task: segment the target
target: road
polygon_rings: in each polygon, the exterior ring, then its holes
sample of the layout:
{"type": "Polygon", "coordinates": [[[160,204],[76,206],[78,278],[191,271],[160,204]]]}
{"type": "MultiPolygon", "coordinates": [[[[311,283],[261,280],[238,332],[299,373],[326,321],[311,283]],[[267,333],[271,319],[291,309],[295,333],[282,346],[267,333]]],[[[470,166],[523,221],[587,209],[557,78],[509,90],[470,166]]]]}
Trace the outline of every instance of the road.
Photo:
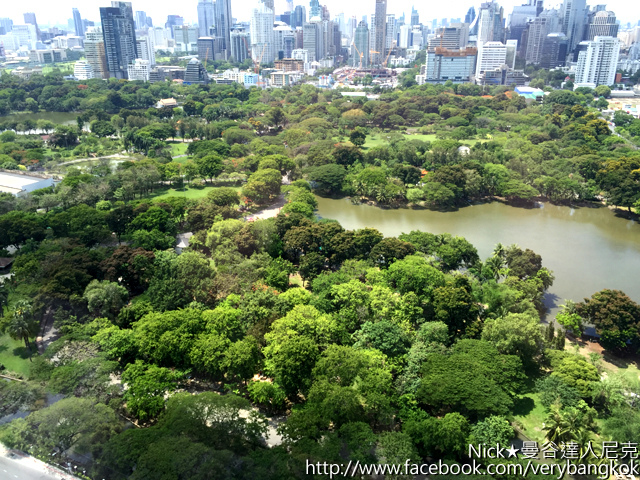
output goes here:
{"type": "Polygon", "coordinates": [[[32,457],[13,454],[0,444],[0,478],[3,480],[79,480],[75,477],[64,473],[32,457]]]}

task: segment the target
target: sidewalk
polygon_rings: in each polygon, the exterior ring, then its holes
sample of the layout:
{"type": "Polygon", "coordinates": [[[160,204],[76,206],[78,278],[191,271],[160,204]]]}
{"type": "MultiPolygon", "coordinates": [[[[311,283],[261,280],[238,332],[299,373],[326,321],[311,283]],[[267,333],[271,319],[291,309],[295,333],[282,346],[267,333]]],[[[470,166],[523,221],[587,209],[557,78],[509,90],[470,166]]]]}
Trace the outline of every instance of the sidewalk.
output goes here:
{"type": "MultiPolygon", "coordinates": [[[[0,443],[0,469],[7,473],[5,466],[13,466],[19,470],[20,477],[13,476],[22,480],[36,479],[53,480],[80,480],[79,478],[29,455],[17,450],[9,449],[0,443]]],[[[0,477],[5,478],[1,472],[0,477]]]]}

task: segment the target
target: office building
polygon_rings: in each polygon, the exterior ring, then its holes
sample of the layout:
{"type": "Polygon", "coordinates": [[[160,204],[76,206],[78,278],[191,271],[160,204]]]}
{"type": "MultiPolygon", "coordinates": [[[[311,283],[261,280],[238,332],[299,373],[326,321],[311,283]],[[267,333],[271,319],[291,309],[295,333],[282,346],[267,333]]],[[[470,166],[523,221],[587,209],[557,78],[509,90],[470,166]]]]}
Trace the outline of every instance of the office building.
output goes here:
{"type": "Polygon", "coordinates": [[[222,39],[221,49],[226,52],[226,58],[230,57],[230,35],[232,24],[231,0],[216,0],[215,5],[215,16],[216,36],[222,39]]]}
{"type": "Polygon", "coordinates": [[[465,23],[453,23],[449,26],[440,28],[435,32],[436,34],[428,43],[428,49],[433,52],[437,46],[452,51],[456,51],[467,46],[469,39],[469,26],[465,23]]]}
{"type": "Polygon", "coordinates": [[[605,11],[601,10],[599,11],[595,11],[589,14],[588,21],[584,36],[584,40],[589,41],[593,40],[597,36],[604,36],[617,37],[619,27],[617,22],[615,13],[611,11],[605,11]]]}
{"type": "Polygon", "coordinates": [[[109,78],[109,74],[106,59],[104,39],[101,27],[89,27],[86,32],[84,44],[86,61],[92,67],[94,78],[104,79],[109,78]]]}
{"type": "Polygon", "coordinates": [[[94,78],[94,74],[92,66],[86,61],[77,61],[74,66],[74,77],[78,80],[86,80],[94,78]]]}
{"type": "Polygon", "coordinates": [[[568,46],[569,52],[573,52],[577,45],[583,38],[584,27],[586,22],[586,0],[564,0],[562,8],[562,31],[568,38],[569,42],[568,46]]]}
{"type": "MultiPolygon", "coordinates": [[[[304,61],[291,58],[286,58],[275,61],[275,69],[285,72],[300,72],[304,71],[304,61]]],[[[293,56],[293,50],[292,53],[293,56]]]]}
{"type": "Polygon", "coordinates": [[[84,37],[84,31],[85,33],[84,23],[82,19],[81,15],[78,9],[77,8],[73,8],[72,10],[74,26],[76,36],[84,37]]]}
{"type": "Polygon", "coordinates": [[[614,37],[596,36],[593,41],[583,42],[587,48],[579,52],[576,69],[575,80],[575,86],[592,86],[605,85],[610,86],[615,83],[615,77],[620,51],[620,41],[614,37]]]}
{"type": "Polygon", "coordinates": [[[9,18],[3,17],[5,18],[0,18],[0,34],[5,35],[11,32],[13,27],[13,21],[9,18]]]}
{"type": "Polygon", "coordinates": [[[147,18],[146,12],[142,11],[136,11],[134,17],[135,24],[136,30],[142,30],[148,28],[149,26],[147,22],[148,16],[147,18]]]}
{"type": "Polygon", "coordinates": [[[149,60],[135,59],[135,61],[127,66],[128,72],[128,79],[131,81],[141,81],[148,82],[150,78],[150,69],[149,60]]]}
{"type": "Polygon", "coordinates": [[[274,33],[273,28],[275,18],[273,10],[269,9],[264,3],[260,3],[257,8],[253,8],[252,13],[250,27],[250,33],[252,53],[252,58],[256,61],[262,64],[272,63],[276,58],[274,33]]]}
{"type": "Polygon", "coordinates": [[[535,18],[528,26],[528,30],[526,38],[527,42],[525,49],[525,58],[526,64],[540,64],[544,41],[550,33],[557,32],[559,28],[557,16],[545,13],[550,12],[555,12],[555,10],[551,11],[545,11],[543,15],[535,18]]]}
{"type": "Polygon", "coordinates": [[[410,23],[411,26],[416,26],[420,24],[419,19],[419,14],[417,10],[412,6],[411,18],[410,23]]]}
{"type": "Polygon", "coordinates": [[[282,22],[276,22],[276,25],[274,29],[274,34],[276,53],[276,58],[280,59],[285,58],[291,58],[291,52],[294,48],[295,39],[294,34],[290,26],[285,24],[282,22]]]}
{"type": "Polygon", "coordinates": [[[375,41],[373,45],[373,50],[378,53],[373,53],[372,64],[376,65],[380,65],[386,56],[386,30],[387,0],[376,0],[375,7],[375,30],[374,35],[375,41]]]}
{"type": "Polygon", "coordinates": [[[412,44],[411,39],[412,41],[412,27],[409,25],[404,25],[399,28],[399,41],[398,46],[402,48],[409,48],[412,44]]]}
{"type": "Polygon", "coordinates": [[[461,50],[450,50],[446,48],[436,47],[427,51],[426,62],[421,68],[421,74],[424,78],[424,83],[443,83],[450,80],[456,83],[461,83],[470,82],[474,74],[477,55],[477,49],[472,47],[468,47],[461,50]]]}
{"type": "Polygon", "coordinates": [[[137,54],[138,58],[148,61],[151,67],[155,66],[156,62],[155,55],[155,44],[153,35],[148,35],[137,38],[137,54]]]}
{"type": "Polygon", "coordinates": [[[529,81],[529,77],[525,75],[522,70],[514,70],[505,65],[504,66],[484,72],[478,77],[476,79],[476,83],[483,85],[498,85],[513,86],[517,87],[526,85],[524,84],[529,81]]]}
{"type": "Polygon", "coordinates": [[[62,49],[34,49],[29,52],[29,62],[36,64],[51,64],[65,61],[67,58],[66,50],[62,49]]]}
{"type": "Polygon", "coordinates": [[[101,7],[100,12],[107,66],[111,78],[126,79],[128,74],[127,66],[137,58],[137,46],[132,7],[130,2],[125,2],[113,1],[111,7],[101,7]]]}
{"type": "Polygon", "coordinates": [[[197,43],[198,59],[202,62],[212,61],[219,60],[224,58],[221,46],[222,42],[220,37],[199,37],[197,43]]]}
{"type": "Polygon", "coordinates": [[[173,27],[176,26],[183,26],[184,24],[184,18],[178,15],[168,15],[167,17],[167,21],[165,24],[165,28],[169,30],[171,35],[173,35],[173,27]]]}
{"type": "Polygon", "coordinates": [[[309,19],[310,21],[315,18],[318,17],[316,18],[322,19],[322,9],[320,5],[319,0],[311,0],[310,2],[310,6],[309,19]]]}
{"type": "Polygon", "coordinates": [[[173,26],[173,36],[175,43],[175,49],[180,52],[187,53],[197,53],[198,29],[194,26],[185,25],[181,26],[173,26]]]}
{"type": "Polygon", "coordinates": [[[550,33],[544,41],[540,61],[540,66],[545,69],[552,69],[565,66],[567,54],[568,40],[566,36],[562,33],[550,33]]]}
{"type": "Polygon", "coordinates": [[[215,24],[214,9],[215,9],[213,0],[199,0],[197,7],[198,22],[199,34],[200,37],[205,37],[209,36],[210,32],[210,28],[215,24]]]}
{"type": "Polygon", "coordinates": [[[478,77],[484,72],[498,69],[507,63],[507,46],[500,42],[486,42],[478,45],[478,53],[475,76],[478,77]]]}
{"type": "Polygon", "coordinates": [[[209,77],[204,66],[199,60],[194,58],[190,60],[187,66],[184,76],[184,84],[209,84],[209,77]]]}
{"type": "Polygon", "coordinates": [[[24,13],[23,16],[25,24],[33,25],[35,28],[37,37],[37,41],[41,39],[41,32],[38,26],[35,13],[31,12],[27,13],[24,13]]]}
{"type": "Polygon", "coordinates": [[[490,2],[482,3],[479,11],[477,23],[477,42],[478,48],[482,43],[489,42],[502,42],[504,39],[504,13],[503,8],[498,5],[494,0],[490,2]]]}
{"type": "Polygon", "coordinates": [[[230,34],[230,56],[235,62],[240,63],[244,62],[248,58],[250,53],[248,49],[250,42],[250,33],[240,30],[232,30],[230,34]]]}
{"type": "Polygon", "coordinates": [[[533,21],[538,15],[536,5],[532,3],[514,7],[510,19],[509,25],[508,38],[517,40],[521,45],[522,41],[522,34],[528,23],[533,21]]]}
{"type": "Polygon", "coordinates": [[[357,67],[368,68],[370,64],[369,57],[370,46],[369,39],[369,30],[367,24],[361,20],[356,28],[353,41],[351,54],[352,66],[357,67]]]}
{"type": "Polygon", "coordinates": [[[308,57],[310,62],[319,61],[324,57],[324,53],[323,49],[324,45],[323,40],[323,36],[322,21],[313,21],[313,19],[318,17],[313,17],[312,21],[308,22],[303,25],[303,49],[308,52],[308,57]]]}
{"type": "Polygon", "coordinates": [[[15,38],[17,44],[18,42],[19,47],[25,46],[29,48],[34,48],[37,41],[38,40],[36,26],[32,24],[17,25],[13,25],[11,36],[15,38]]]}
{"type": "Polygon", "coordinates": [[[392,48],[397,41],[397,23],[394,14],[387,14],[386,30],[385,51],[384,56],[386,57],[387,52],[392,48]]]}
{"type": "Polygon", "coordinates": [[[293,12],[291,24],[292,30],[298,27],[302,27],[304,23],[306,23],[307,19],[306,12],[306,6],[297,5],[293,12]]]}

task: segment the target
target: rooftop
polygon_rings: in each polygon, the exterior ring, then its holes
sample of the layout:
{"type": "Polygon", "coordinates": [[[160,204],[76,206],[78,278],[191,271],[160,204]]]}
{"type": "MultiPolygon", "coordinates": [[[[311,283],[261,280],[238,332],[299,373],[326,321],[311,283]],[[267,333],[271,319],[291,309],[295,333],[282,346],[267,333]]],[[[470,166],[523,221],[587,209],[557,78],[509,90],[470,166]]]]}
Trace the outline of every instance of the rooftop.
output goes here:
{"type": "Polygon", "coordinates": [[[0,171],[0,191],[11,193],[21,192],[25,186],[40,182],[41,181],[50,177],[25,173],[19,173],[15,171],[10,172],[6,171],[0,171]]]}

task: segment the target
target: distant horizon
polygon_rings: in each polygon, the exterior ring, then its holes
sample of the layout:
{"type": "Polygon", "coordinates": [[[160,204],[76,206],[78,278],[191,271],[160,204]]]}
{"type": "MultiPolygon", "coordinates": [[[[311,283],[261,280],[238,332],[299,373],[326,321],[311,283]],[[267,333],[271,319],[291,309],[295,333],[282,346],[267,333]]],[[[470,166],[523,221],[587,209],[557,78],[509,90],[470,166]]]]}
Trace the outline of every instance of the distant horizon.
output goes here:
{"type": "MultiPolygon", "coordinates": [[[[72,18],[72,8],[78,8],[82,18],[99,22],[99,7],[110,6],[111,0],[57,0],[53,2],[42,0],[32,0],[23,5],[17,2],[4,5],[0,17],[9,17],[17,24],[24,24],[23,13],[34,12],[39,26],[49,27],[58,26],[66,27],[68,20],[72,18]]],[[[481,2],[455,0],[427,6],[419,0],[397,0],[388,3],[388,14],[395,14],[397,18],[405,14],[408,21],[413,5],[420,14],[420,22],[430,26],[432,19],[459,18],[463,19],[468,9],[472,6],[477,10],[481,2]]],[[[187,0],[176,6],[170,3],[159,2],[152,0],[132,0],[133,11],[145,11],[152,19],[155,26],[163,26],[168,14],[181,15],[190,24],[197,23],[197,0],[187,0]]],[[[320,3],[328,7],[332,18],[343,12],[347,18],[354,16],[359,20],[365,15],[369,17],[375,10],[375,0],[357,0],[348,4],[345,9],[345,3],[338,0],[325,0],[320,3]]],[[[607,2],[592,0],[586,3],[590,6],[601,4],[607,5],[607,10],[612,10],[624,28],[628,22],[635,26],[640,19],[640,2],[629,2],[625,0],[611,0],[607,2]]],[[[239,21],[248,21],[252,10],[259,2],[255,0],[232,0],[232,15],[239,21]]],[[[504,8],[506,20],[514,8],[512,7],[526,3],[522,0],[497,1],[504,8]]],[[[275,15],[284,14],[287,4],[286,0],[275,0],[275,15]]],[[[563,2],[554,1],[545,3],[545,7],[555,7],[563,2]]],[[[309,2],[294,2],[294,5],[304,5],[309,10],[309,2]]]]}

